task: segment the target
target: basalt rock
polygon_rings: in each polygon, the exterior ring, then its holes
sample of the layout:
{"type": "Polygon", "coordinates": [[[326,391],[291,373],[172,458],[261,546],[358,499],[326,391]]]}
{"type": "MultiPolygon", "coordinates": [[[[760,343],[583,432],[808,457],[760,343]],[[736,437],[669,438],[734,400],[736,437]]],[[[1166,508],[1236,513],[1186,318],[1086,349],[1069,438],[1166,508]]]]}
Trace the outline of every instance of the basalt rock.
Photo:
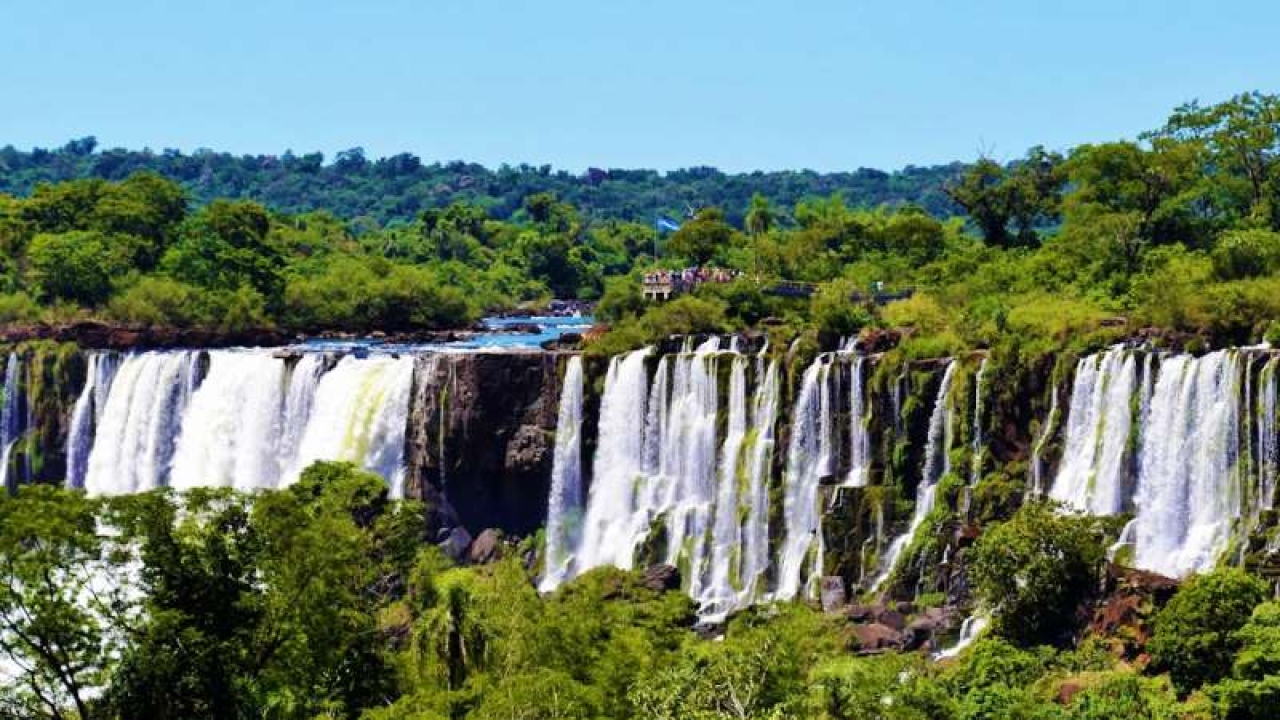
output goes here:
{"type": "Polygon", "coordinates": [[[641,584],[654,591],[661,592],[679,590],[682,582],[680,570],[675,566],[664,564],[648,566],[641,574],[641,584]]]}
{"type": "Polygon", "coordinates": [[[435,523],[494,528],[516,536],[531,535],[545,520],[553,455],[559,391],[559,354],[542,352],[435,354],[418,357],[407,440],[407,495],[427,502],[435,523]]]}

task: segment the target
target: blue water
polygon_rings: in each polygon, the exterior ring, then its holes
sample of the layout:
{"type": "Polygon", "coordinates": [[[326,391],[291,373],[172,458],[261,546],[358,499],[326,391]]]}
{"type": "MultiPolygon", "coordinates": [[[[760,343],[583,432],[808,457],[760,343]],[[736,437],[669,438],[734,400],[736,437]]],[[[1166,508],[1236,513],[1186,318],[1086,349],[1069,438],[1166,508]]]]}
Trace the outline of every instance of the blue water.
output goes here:
{"type": "Polygon", "coordinates": [[[536,349],[547,341],[556,339],[567,333],[583,333],[591,327],[594,321],[591,316],[573,317],[545,316],[519,316],[502,318],[486,318],[483,322],[488,331],[479,333],[468,339],[452,342],[418,343],[395,343],[372,338],[334,340],[324,339],[309,340],[295,347],[305,351],[408,353],[426,351],[454,351],[485,350],[490,351],[536,349]],[[536,325],[540,328],[538,333],[506,331],[510,327],[536,325]]]}

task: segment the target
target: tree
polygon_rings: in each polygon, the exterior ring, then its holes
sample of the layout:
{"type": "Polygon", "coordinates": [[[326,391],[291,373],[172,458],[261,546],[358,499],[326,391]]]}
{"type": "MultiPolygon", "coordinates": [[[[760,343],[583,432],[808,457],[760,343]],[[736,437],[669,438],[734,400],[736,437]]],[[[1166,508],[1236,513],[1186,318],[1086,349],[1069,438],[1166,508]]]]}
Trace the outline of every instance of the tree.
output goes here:
{"type": "Polygon", "coordinates": [[[1273,230],[1280,230],[1280,206],[1277,202],[1280,184],[1280,97],[1254,91],[1238,95],[1224,102],[1205,107],[1194,101],[1176,109],[1164,128],[1150,136],[1172,138],[1204,149],[1208,156],[1207,171],[1235,206],[1231,209],[1238,214],[1266,224],[1273,230]]]}
{"type": "Polygon", "coordinates": [[[1093,592],[1105,554],[1102,529],[1094,518],[1075,515],[1060,515],[1044,504],[1034,503],[1022,507],[1011,519],[986,531],[975,545],[969,576],[984,604],[990,609],[993,629],[998,635],[1024,645],[1059,642],[1070,638],[1075,629],[1076,612],[1081,602],[1093,592]]]}
{"type": "Polygon", "coordinates": [[[1065,182],[1061,156],[1036,146],[1023,158],[1009,167],[1002,166],[988,158],[982,157],[964,173],[958,181],[946,186],[945,191],[952,200],[967,210],[988,245],[1000,247],[1033,246],[1039,243],[1037,228],[1058,219],[1060,194],[1065,182]]]}
{"type": "Polygon", "coordinates": [[[1224,677],[1230,672],[1236,652],[1241,648],[1244,639],[1236,634],[1248,622],[1255,607],[1267,597],[1267,585],[1260,580],[1237,568],[1224,568],[1189,579],[1153,620],[1151,640],[1148,645],[1154,669],[1168,671],[1178,692],[1185,694],[1224,677]]]}
{"type": "Polygon", "coordinates": [[[116,583],[118,576],[103,563],[106,545],[96,529],[96,502],[74,491],[39,485],[22,487],[16,496],[0,500],[0,663],[10,666],[2,671],[12,679],[0,685],[0,712],[9,716],[41,716],[89,720],[98,715],[91,699],[107,680],[112,658],[122,634],[127,597],[116,583]]]}
{"type": "Polygon", "coordinates": [[[666,245],[668,252],[684,258],[696,265],[700,266],[709,264],[719,250],[727,247],[732,243],[735,234],[733,228],[725,222],[723,211],[717,208],[704,208],[691,220],[686,222],[670,236],[666,245]]]}
{"type": "Polygon", "coordinates": [[[128,266],[125,243],[95,231],[73,231],[59,234],[40,234],[33,239],[28,250],[28,257],[38,293],[44,300],[69,300],[85,306],[96,306],[106,301],[112,292],[114,279],[122,275],[128,266]]]}
{"type": "Polygon", "coordinates": [[[777,220],[768,198],[756,191],[752,196],[745,218],[745,230],[754,237],[770,232],[777,220]]]}

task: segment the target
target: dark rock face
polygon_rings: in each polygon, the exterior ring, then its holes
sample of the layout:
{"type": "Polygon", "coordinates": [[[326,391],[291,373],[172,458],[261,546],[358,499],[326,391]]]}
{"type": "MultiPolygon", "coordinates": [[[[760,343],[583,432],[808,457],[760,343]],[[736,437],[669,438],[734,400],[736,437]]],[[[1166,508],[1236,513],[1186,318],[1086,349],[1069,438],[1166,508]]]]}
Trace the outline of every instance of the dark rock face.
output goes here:
{"type": "Polygon", "coordinates": [[[509,535],[530,535],[545,521],[553,456],[560,384],[559,364],[564,355],[543,352],[513,353],[430,354],[417,359],[407,443],[407,495],[425,501],[431,512],[429,522],[438,527],[496,528],[509,535]]]}

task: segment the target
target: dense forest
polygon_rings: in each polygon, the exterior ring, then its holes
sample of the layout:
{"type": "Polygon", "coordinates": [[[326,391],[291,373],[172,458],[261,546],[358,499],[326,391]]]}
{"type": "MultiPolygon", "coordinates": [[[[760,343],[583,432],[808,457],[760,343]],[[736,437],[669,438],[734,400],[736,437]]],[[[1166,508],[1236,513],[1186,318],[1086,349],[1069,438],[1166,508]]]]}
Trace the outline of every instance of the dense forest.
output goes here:
{"type": "Polygon", "coordinates": [[[633,221],[651,225],[661,217],[680,219],[693,208],[722,206],[736,223],[752,195],[759,193],[775,204],[788,207],[805,197],[842,194],[850,204],[861,207],[917,205],[941,217],[958,212],[942,188],[965,168],[961,163],[932,167],[909,167],[893,173],[864,168],[853,172],[825,173],[794,171],[729,174],[705,166],[672,171],[591,168],[581,175],[545,166],[517,165],[490,169],[471,163],[426,164],[410,153],[369,160],[360,147],[340,152],[328,164],[321,153],[245,156],[202,150],[187,155],[172,149],[163,152],[99,149],[94,137],[72,140],[59,149],[22,151],[9,146],[0,149],[0,193],[27,195],[39,184],[91,178],[119,181],[139,171],[150,171],[179,183],[197,205],[220,199],[250,199],[290,215],[323,209],[343,219],[381,226],[411,221],[427,210],[461,202],[477,206],[496,219],[509,219],[520,211],[527,195],[550,192],[592,219],[633,221]]]}
{"type": "MultiPolygon", "coordinates": [[[[1001,366],[1033,366],[1054,352],[1086,353],[1132,337],[1189,351],[1280,340],[1280,97],[1251,92],[1214,105],[1187,104],[1139,139],[1083,145],[1062,153],[1035,148],[1010,165],[983,159],[969,165],[890,176],[861,172],[838,181],[881,183],[884,195],[804,174],[731,177],[708,172],[573,177],[535,170],[424,167],[404,156],[371,163],[352,152],[325,166],[321,157],[265,159],[97,151],[84,140],[55,152],[0,151],[0,179],[16,194],[0,197],[0,323],[64,322],[89,317],[130,324],[321,331],[424,330],[465,325],[485,312],[558,297],[596,299],[601,328],[582,347],[590,361],[675,335],[750,330],[768,334],[773,354],[833,349],[842,338],[894,335],[894,359],[956,358],[982,348],[1001,366]],[[732,282],[709,283],[664,304],[642,299],[642,273],[693,265],[741,271],[732,282]],[[812,298],[772,294],[779,279],[814,284],[812,298]],[[883,305],[870,299],[872,286],[914,293],[883,305]],[[652,214],[680,213],[680,229],[659,233],[652,214]]],[[[967,550],[967,590],[990,615],[990,630],[956,659],[866,648],[845,619],[798,602],[759,606],[734,614],[720,631],[697,624],[693,602],[643,573],[597,568],[543,596],[535,590],[543,538],[511,538],[472,564],[448,559],[425,533],[422,504],[388,498],[384,479],[338,463],[317,463],[289,488],[250,493],[227,490],[158,491],[105,499],[47,486],[23,487],[0,508],[0,678],[0,715],[61,718],[318,717],[410,718],[981,719],[1273,719],[1280,704],[1280,611],[1266,579],[1228,567],[1131,598],[1133,623],[1098,623],[1090,605],[1115,568],[1106,557],[1119,517],[1097,518],[1030,500],[1000,467],[993,487],[1016,512],[990,520],[967,550]]],[[[900,608],[905,616],[946,600],[926,592],[900,608]]]]}

